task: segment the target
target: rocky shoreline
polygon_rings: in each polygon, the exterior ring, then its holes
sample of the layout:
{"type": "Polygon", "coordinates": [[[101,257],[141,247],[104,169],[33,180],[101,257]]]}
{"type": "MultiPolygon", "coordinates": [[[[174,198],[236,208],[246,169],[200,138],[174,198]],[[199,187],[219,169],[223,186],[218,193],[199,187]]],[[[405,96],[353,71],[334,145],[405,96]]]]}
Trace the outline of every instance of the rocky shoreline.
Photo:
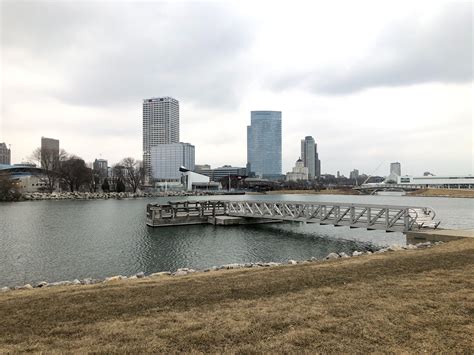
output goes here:
{"type": "Polygon", "coordinates": [[[204,192],[198,192],[169,191],[165,192],[153,192],[155,193],[138,192],[134,193],[130,192],[119,192],[121,193],[113,192],[106,193],[100,192],[64,192],[42,193],[38,192],[32,193],[24,193],[21,200],[26,201],[53,200],[84,200],[107,199],[117,199],[117,200],[133,198],[147,198],[183,196],[203,196],[207,194],[204,192]]]}
{"type": "Polygon", "coordinates": [[[9,287],[4,287],[0,289],[0,293],[2,293],[19,290],[28,290],[61,286],[76,286],[98,284],[107,284],[115,281],[124,280],[149,279],[166,276],[173,277],[177,277],[192,274],[234,269],[256,268],[275,267],[285,265],[294,265],[321,262],[342,258],[346,258],[367,256],[389,252],[394,252],[404,250],[411,250],[428,248],[445,243],[440,241],[435,243],[427,242],[416,244],[410,244],[403,246],[396,244],[378,250],[374,252],[368,251],[354,251],[351,256],[343,252],[339,253],[332,252],[322,259],[318,259],[314,257],[307,260],[296,261],[289,259],[286,263],[268,262],[245,263],[243,264],[235,263],[219,266],[215,266],[201,270],[196,270],[189,268],[180,268],[173,272],[169,271],[158,272],[147,275],[143,272],[128,276],[119,275],[108,277],[104,279],[98,279],[86,278],[81,280],[77,279],[70,281],[61,281],[48,283],[44,280],[33,285],[27,284],[21,286],[9,287]]]}

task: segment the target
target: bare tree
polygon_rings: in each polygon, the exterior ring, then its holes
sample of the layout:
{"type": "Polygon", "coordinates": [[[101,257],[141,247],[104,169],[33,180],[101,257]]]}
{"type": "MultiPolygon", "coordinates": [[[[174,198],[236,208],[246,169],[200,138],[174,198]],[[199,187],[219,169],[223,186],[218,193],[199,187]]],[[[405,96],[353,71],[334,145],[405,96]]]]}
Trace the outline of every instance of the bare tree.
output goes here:
{"type": "Polygon", "coordinates": [[[72,155],[69,156],[61,162],[59,171],[60,173],[61,180],[67,187],[71,192],[78,190],[83,186],[86,185],[90,188],[92,177],[92,173],[91,169],[87,167],[83,159],[76,156],[72,155]]]}
{"type": "Polygon", "coordinates": [[[131,190],[135,193],[140,185],[142,178],[142,169],[140,166],[140,162],[131,157],[123,158],[116,167],[121,167],[119,175],[126,184],[130,186],[131,190]]]}
{"type": "Polygon", "coordinates": [[[46,177],[46,183],[47,185],[46,190],[51,193],[53,191],[54,191],[59,182],[60,178],[59,174],[60,166],[61,162],[67,157],[66,151],[62,149],[58,153],[44,149],[43,150],[39,147],[32,152],[29,158],[30,162],[34,163],[40,166],[42,170],[42,174],[46,177]]]}

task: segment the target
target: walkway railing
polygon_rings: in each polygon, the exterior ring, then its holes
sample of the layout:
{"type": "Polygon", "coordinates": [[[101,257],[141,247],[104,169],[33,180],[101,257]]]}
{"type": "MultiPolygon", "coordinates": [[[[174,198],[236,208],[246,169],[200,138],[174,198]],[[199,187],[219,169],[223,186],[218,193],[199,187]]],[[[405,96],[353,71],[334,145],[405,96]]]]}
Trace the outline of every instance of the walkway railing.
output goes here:
{"type": "Polygon", "coordinates": [[[431,208],[425,207],[398,206],[336,203],[332,202],[304,202],[262,201],[225,201],[227,215],[251,218],[265,218],[279,220],[326,224],[331,224],[335,226],[348,226],[352,228],[366,228],[370,230],[380,230],[405,232],[422,227],[438,227],[434,222],[435,212],[431,208]]]}

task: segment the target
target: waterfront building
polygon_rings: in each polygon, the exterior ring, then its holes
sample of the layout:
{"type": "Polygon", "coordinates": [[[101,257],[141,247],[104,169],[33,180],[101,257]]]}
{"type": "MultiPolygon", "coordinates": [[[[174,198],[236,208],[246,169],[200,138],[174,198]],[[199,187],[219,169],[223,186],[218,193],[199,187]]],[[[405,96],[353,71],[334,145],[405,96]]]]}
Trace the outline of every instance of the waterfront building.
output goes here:
{"type": "Polygon", "coordinates": [[[245,167],[234,167],[229,165],[225,165],[217,168],[211,169],[209,165],[205,166],[200,166],[196,166],[195,172],[209,177],[213,181],[219,181],[223,178],[232,177],[238,176],[243,177],[247,176],[247,171],[245,167]]]}
{"type": "Polygon", "coordinates": [[[301,158],[304,164],[304,166],[308,168],[309,175],[309,179],[319,178],[321,175],[321,164],[317,150],[317,144],[312,136],[306,136],[305,139],[301,140],[301,158]]]}
{"type": "Polygon", "coordinates": [[[296,162],[294,167],[292,168],[292,172],[288,172],[286,175],[286,180],[289,181],[298,181],[302,180],[307,181],[309,178],[309,171],[308,167],[305,167],[303,161],[300,157],[296,162]]]}
{"type": "Polygon", "coordinates": [[[401,176],[401,164],[399,162],[395,162],[390,164],[390,174],[395,174],[397,176],[401,176]]]}
{"type": "Polygon", "coordinates": [[[51,138],[41,137],[41,167],[45,169],[51,170],[55,170],[58,166],[59,162],[59,144],[60,144],[59,140],[51,138]]]}
{"type": "Polygon", "coordinates": [[[148,181],[152,177],[151,164],[151,152],[153,147],[164,144],[174,144],[179,142],[179,101],[170,97],[161,97],[157,98],[143,99],[143,164],[145,172],[145,176],[148,181]]]}
{"type": "Polygon", "coordinates": [[[5,175],[14,182],[19,191],[22,193],[43,192],[47,190],[48,186],[48,181],[46,176],[41,168],[37,168],[35,164],[18,164],[12,165],[0,164],[0,176],[5,175]]]}
{"type": "Polygon", "coordinates": [[[7,143],[0,143],[0,164],[10,165],[11,163],[11,149],[8,148],[6,144],[7,143]]]}
{"type": "Polygon", "coordinates": [[[354,170],[350,172],[350,179],[352,179],[357,180],[359,177],[359,173],[358,169],[354,169],[354,170]]]}
{"type": "Polygon", "coordinates": [[[425,188],[437,188],[460,189],[474,189],[474,175],[443,176],[412,176],[406,175],[404,176],[397,176],[396,184],[403,185],[414,187],[425,188]]]}
{"type": "Polygon", "coordinates": [[[108,176],[108,161],[103,159],[95,159],[94,163],[93,164],[93,169],[96,173],[97,172],[101,182],[108,176]]]}
{"type": "Polygon", "coordinates": [[[282,167],[282,115],[281,111],[251,111],[251,124],[247,128],[247,173],[260,177],[273,179],[281,177],[282,167]]]}
{"type": "Polygon", "coordinates": [[[195,147],[188,143],[172,143],[170,144],[161,144],[151,147],[151,152],[150,156],[151,164],[152,178],[157,182],[181,182],[181,175],[180,168],[184,167],[190,170],[195,170],[195,147]]]}

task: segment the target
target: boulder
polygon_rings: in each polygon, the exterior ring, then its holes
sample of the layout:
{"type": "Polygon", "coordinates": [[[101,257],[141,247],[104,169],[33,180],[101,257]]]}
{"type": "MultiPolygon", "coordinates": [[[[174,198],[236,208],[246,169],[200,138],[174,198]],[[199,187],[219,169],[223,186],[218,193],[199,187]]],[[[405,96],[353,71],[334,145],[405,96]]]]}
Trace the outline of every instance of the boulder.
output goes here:
{"type": "Polygon", "coordinates": [[[138,277],[136,278],[144,278],[145,276],[144,272],[140,272],[135,275],[136,276],[138,277]]]}
{"type": "Polygon", "coordinates": [[[156,277],[167,276],[171,275],[171,272],[167,271],[163,271],[165,272],[159,272],[150,274],[149,276],[152,277],[156,277]]]}
{"type": "Polygon", "coordinates": [[[267,262],[269,263],[264,263],[263,265],[264,267],[268,267],[279,266],[280,264],[281,263],[271,262],[267,262]]]}
{"type": "Polygon", "coordinates": [[[328,254],[325,258],[325,260],[336,259],[340,257],[338,254],[334,253],[332,253],[328,254]]]}
{"type": "Polygon", "coordinates": [[[72,285],[81,285],[81,284],[80,280],[76,279],[75,278],[72,282],[72,285]]]}
{"type": "Polygon", "coordinates": [[[178,270],[171,275],[176,276],[184,276],[188,274],[188,272],[183,270],[178,269],[178,270]]]}
{"type": "Polygon", "coordinates": [[[7,292],[11,290],[9,287],[2,287],[0,290],[0,292],[4,293],[2,292],[7,292]]]}
{"type": "Polygon", "coordinates": [[[123,276],[119,275],[116,276],[108,277],[102,282],[106,283],[111,282],[118,281],[123,279],[123,276]]]}
{"type": "Polygon", "coordinates": [[[400,245],[396,244],[394,244],[390,246],[386,249],[389,251],[398,251],[403,250],[403,249],[400,245]]]}
{"type": "Polygon", "coordinates": [[[45,281],[42,281],[38,283],[35,286],[35,288],[47,287],[48,285],[49,284],[45,281]]]}
{"type": "Polygon", "coordinates": [[[19,286],[15,287],[15,289],[20,290],[29,290],[33,289],[33,286],[30,284],[25,284],[27,285],[19,286]]]}
{"type": "Polygon", "coordinates": [[[86,278],[82,280],[81,283],[81,284],[86,285],[92,284],[92,281],[94,281],[90,278],[86,278]]]}
{"type": "Polygon", "coordinates": [[[355,257],[363,255],[365,253],[358,251],[354,251],[352,254],[353,257],[355,257]]]}
{"type": "Polygon", "coordinates": [[[347,258],[351,257],[344,252],[340,252],[342,253],[339,253],[339,256],[342,258],[347,258]]]}
{"type": "Polygon", "coordinates": [[[407,250],[412,250],[417,249],[416,245],[410,244],[409,243],[406,247],[407,250]]]}
{"type": "Polygon", "coordinates": [[[297,263],[298,262],[294,260],[290,260],[289,259],[288,264],[292,265],[296,265],[297,263]]]}

